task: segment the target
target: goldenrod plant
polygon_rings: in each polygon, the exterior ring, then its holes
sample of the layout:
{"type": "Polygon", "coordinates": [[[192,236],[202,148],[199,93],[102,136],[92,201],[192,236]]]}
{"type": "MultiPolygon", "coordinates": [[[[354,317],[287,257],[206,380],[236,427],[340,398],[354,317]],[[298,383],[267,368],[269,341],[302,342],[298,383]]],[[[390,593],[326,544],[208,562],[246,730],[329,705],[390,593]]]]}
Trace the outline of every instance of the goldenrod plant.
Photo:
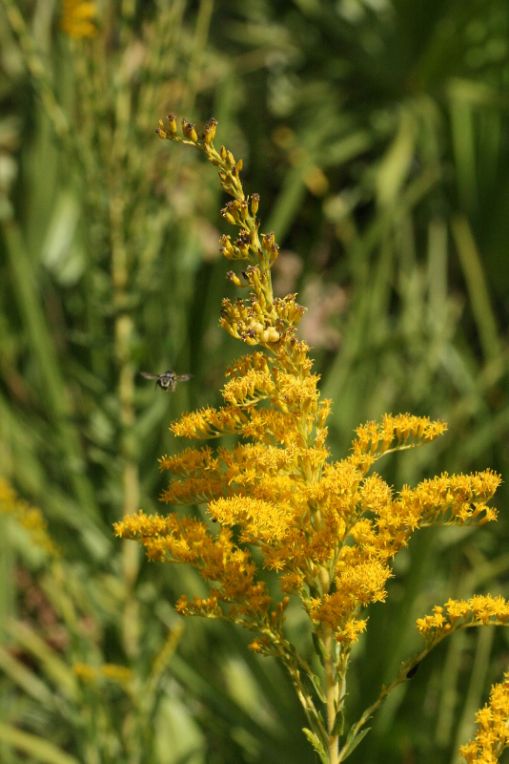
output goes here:
{"type": "Polygon", "coordinates": [[[304,311],[293,293],[275,297],[270,271],[280,252],[274,234],[261,231],[259,194],[246,195],[241,179],[242,164],[227,147],[215,148],[216,121],[211,118],[200,131],[184,118],[180,129],[174,114],[158,126],[158,137],[198,149],[217,169],[221,187],[230,198],[220,213],[237,233],[220,237],[223,257],[241,268],[227,272],[228,281],[248,294],[242,298],[222,300],[220,326],[249,348],[227,371],[220,407],[205,407],[182,416],[170,426],[174,435],[194,441],[213,441],[228,435],[236,437],[236,445],[192,447],[160,459],[160,468],[170,473],[170,482],[160,498],[169,505],[202,505],[203,520],[175,510],[163,515],[133,513],[114,525],[118,537],[141,541],[150,560],[193,565],[209,588],[206,596],[181,596],[176,605],[179,613],[230,621],[252,631],[251,649],[258,654],[277,657],[287,669],[308,721],[304,734],[323,764],[337,764],[346,760],[367,733],[369,721],[391,691],[412,677],[423,659],[436,645],[459,629],[509,623],[509,605],[502,596],[476,595],[468,600],[450,600],[416,622],[424,644],[418,652],[403,660],[395,676],[366,699],[366,709],[356,721],[349,720],[347,707],[350,671],[356,670],[354,649],[368,626],[368,606],[387,600],[395,555],[408,544],[415,531],[430,526],[479,526],[496,519],[496,510],[488,504],[501,480],[491,469],[464,475],[443,473],[412,486],[392,487],[374,467],[386,455],[429,443],[446,432],[446,423],[407,413],[390,415],[358,427],[348,456],[334,462],[327,444],[327,419],[332,403],[321,397],[308,346],[296,334],[304,311]],[[313,647],[310,656],[297,648],[286,620],[293,606],[303,610],[313,647]]]}

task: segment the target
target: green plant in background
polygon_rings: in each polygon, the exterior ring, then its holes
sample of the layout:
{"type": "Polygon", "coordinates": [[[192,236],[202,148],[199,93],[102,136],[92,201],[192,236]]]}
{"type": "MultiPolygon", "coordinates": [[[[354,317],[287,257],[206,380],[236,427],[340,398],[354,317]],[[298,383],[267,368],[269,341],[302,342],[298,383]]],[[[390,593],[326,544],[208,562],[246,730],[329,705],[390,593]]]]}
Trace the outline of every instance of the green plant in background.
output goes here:
{"type": "MultiPolygon", "coordinates": [[[[288,671],[310,726],[303,730],[323,764],[337,764],[346,760],[367,733],[366,723],[393,689],[413,675],[417,667],[437,644],[463,627],[509,624],[509,604],[502,596],[477,595],[468,600],[450,600],[416,623],[426,645],[413,657],[403,662],[396,676],[353,724],[347,721],[348,678],[353,647],[368,623],[363,611],[368,605],[386,600],[388,579],[393,575],[392,560],[416,530],[432,525],[481,525],[496,518],[496,511],[487,506],[501,480],[492,470],[465,475],[441,475],[396,492],[371,467],[385,455],[431,441],[444,432],[445,424],[406,414],[386,415],[380,424],[371,422],[357,429],[350,456],[332,463],[327,445],[327,421],[331,401],[321,400],[307,345],[295,336],[304,311],[293,294],[275,298],[270,274],[280,251],[272,234],[260,232],[259,194],[246,195],[239,175],[243,166],[226,147],[214,148],[217,120],[209,120],[201,134],[185,119],[180,134],[173,114],[158,128],[159,137],[198,148],[217,169],[222,189],[232,198],[221,211],[224,219],[238,230],[236,239],[223,235],[220,248],[226,259],[245,263],[242,272],[228,271],[229,281],[250,291],[246,299],[223,299],[220,324],[233,337],[258,350],[238,359],[228,372],[222,395],[225,405],[185,414],[171,426],[175,436],[207,440],[236,434],[242,441],[232,448],[192,448],[160,460],[161,467],[173,476],[161,499],[170,504],[206,504],[207,516],[213,523],[171,513],[166,516],[136,513],[115,524],[117,536],[142,542],[150,560],[191,564],[208,584],[207,595],[191,599],[184,595],[176,605],[180,613],[229,620],[254,632],[251,650],[278,658],[288,671]],[[286,627],[286,612],[293,596],[304,610],[313,645],[311,657],[298,652],[286,627]],[[271,587],[259,572],[262,568],[276,575],[271,587]]],[[[509,742],[505,732],[502,738],[492,735],[493,751],[509,742]]],[[[509,719],[507,699],[500,711],[509,719]]]]}
{"type": "MultiPolygon", "coordinates": [[[[164,719],[167,735],[172,726],[172,716],[165,708],[165,684],[169,663],[182,635],[178,625],[167,632],[167,638],[145,666],[132,662],[130,666],[106,661],[102,645],[108,612],[123,605],[122,591],[115,591],[107,575],[97,576],[92,586],[84,580],[79,568],[71,564],[49,536],[46,523],[40,510],[21,500],[6,481],[0,479],[0,518],[25,566],[19,568],[18,589],[24,593],[25,605],[22,619],[10,619],[3,624],[5,645],[0,646],[0,666],[5,676],[24,693],[24,700],[15,702],[13,693],[5,693],[0,724],[0,748],[3,762],[17,762],[21,753],[30,761],[74,764],[78,762],[163,761],[165,744],[157,734],[158,720],[164,719]],[[58,727],[49,735],[50,726],[56,719],[58,727]],[[36,578],[27,574],[28,569],[36,570],[36,578]]],[[[181,750],[177,735],[174,745],[175,759],[181,750]]]]}

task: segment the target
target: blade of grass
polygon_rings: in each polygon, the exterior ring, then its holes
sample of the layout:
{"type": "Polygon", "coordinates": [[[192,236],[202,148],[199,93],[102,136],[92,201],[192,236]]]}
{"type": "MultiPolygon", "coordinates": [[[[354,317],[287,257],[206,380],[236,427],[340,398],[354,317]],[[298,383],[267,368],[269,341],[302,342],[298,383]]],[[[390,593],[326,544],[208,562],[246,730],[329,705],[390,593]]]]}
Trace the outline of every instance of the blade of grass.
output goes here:
{"type": "Polygon", "coordinates": [[[48,405],[54,418],[55,426],[59,436],[62,460],[81,510],[97,518],[98,512],[92,488],[86,476],[86,469],[77,431],[71,422],[72,410],[55,349],[37,291],[34,274],[18,226],[12,222],[3,224],[2,229],[19,310],[24,320],[32,351],[38,363],[48,405]]]}
{"type": "Polygon", "coordinates": [[[65,753],[51,743],[38,736],[22,731],[13,726],[0,722],[0,740],[21,752],[35,758],[36,762],[42,762],[45,764],[79,764],[78,759],[65,753]]]}
{"type": "Polygon", "coordinates": [[[485,358],[489,359],[498,356],[501,350],[500,343],[495,315],[492,307],[490,295],[480,255],[468,219],[463,215],[458,215],[452,221],[452,230],[471,301],[481,344],[485,358]]]}

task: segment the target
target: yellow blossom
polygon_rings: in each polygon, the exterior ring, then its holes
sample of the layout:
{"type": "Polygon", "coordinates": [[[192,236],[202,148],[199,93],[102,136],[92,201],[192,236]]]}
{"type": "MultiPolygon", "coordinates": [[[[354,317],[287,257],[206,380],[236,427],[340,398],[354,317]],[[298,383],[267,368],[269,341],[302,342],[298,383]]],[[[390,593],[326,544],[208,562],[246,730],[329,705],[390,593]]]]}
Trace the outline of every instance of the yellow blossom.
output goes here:
{"type": "Polygon", "coordinates": [[[500,483],[500,477],[490,469],[485,471],[466,475],[455,475],[451,476],[446,473],[432,479],[423,481],[413,489],[406,486],[401,491],[398,509],[415,516],[421,527],[439,522],[450,525],[471,523],[473,521],[484,523],[496,519],[496,511],[485,503],[492,497],[500,483]]]}
{"type": "Polygon", "coordinates": [[[472,741],[462,746],[459,752],[468,764],[497,764],[504,750],[509,747],[509,672],[505,672],[503,681],[492,686],[489,701],[476,715],[476,720],[478,727],[476,734],[472,741]]]}
{"type": "Polygon", "coordinates": [[[419,417],[409,414],[390,415],[386,414],[383,418],[381,423],[369,422],[357,428],[356,433],[357,437],[352,446],[352,458],[360,467],[364,465],[371,466],[372,461],[392,451],[414,447],[420,443],[432,440],[446,431],[447,426],[444,422],[432,421],[426,417],[419,417]]]}
{"type": "Polygon", "coordinates": [[[62,31],[70,37],[75,39],[79,39],[92,37],[97,34],[97,4],[91,0],[62,0],[62,13],[60,23],[62,31]]]}
{"type": "Polygon", "coordinates": [[[456,629],[486,625],[509,625],[509,602],[501,596],[487,595],[475,595],[467,600],[449,600],[442,606],[435,606],[432,613],[417,620],[417,630],[429,641],[435,642],[441,640],[443,636],[456,629]]]}
{"type": "Polygon", "coordinates": [[[227,433],[232,434],[240,433],[246,420],[245,414],[235,406],[225,407],[226,408],[216,409],[209,407],[183,415],[177,422],[173,423],[171,429],[174,435],[191,439],[207,439],[220,436],[227,433]]]}
{"type": "Polygon", "coordinates": [[[33,506],[18,497],[16,493],[9,483],[4,479],[0,478],[0,513],[8,515],[14,519],[27,533],[35,545],[48,554],[55,557],[59,554],[58,549],[49,535],[46,522],[40,509],[33,506]]]}

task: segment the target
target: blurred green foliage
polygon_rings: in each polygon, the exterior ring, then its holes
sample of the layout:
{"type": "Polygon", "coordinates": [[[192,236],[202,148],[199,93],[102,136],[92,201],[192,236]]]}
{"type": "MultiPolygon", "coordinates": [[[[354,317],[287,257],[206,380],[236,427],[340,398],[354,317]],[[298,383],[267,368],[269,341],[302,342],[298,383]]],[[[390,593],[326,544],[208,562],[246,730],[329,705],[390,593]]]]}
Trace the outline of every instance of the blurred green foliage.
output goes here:
{"type": "MultiPolygon", "coordinates": [[[[509,7],[505,0],[353,0],[321,1],[105,0],[97,3],[98,35],[72,40],[59,29],[60,4],[54,0],[2,0],[0,31],[0,301],[0,454],[2,474],[44,511],[51,534],[63,552],[57,563],[38,552],[5,520],[2,536],[0,755],[1,762],[126,762],[150,764],[312,761],[301,734],[302,717],[283,671],[246,650],[246,637],[223,625],[179,620],[169,604],[180,591],[199,592],[200,583],[188,570],[167,571],[140,561],[136,548],[113,540],[110,523],[141,505],[155,510],[159,481],[156,456],[179,447],[167,434],[167,423],[185,409],[214,402],[226,367],[239,350],[216,326],[221,297],[228,292],[217,250],[219,193],[212,173],[186,154],[172,152],[153,135],[158,118],[170,110],[199,121],[213,115],[220,121],[219,137],[246,160],[246,187],[261,194],[265,230],[274,230],[283,249],[276,276],[280,291],[298,290],[309,310],[302,331],[314,350],[324,394],[334,400],[330,429],[334,453],[342,454],[356,425],[385,411],[410,411],[448,420],[451,432],[443,441],[388,463],[387,474],[395,485],[440,471],[490,467],[509,473],[508,299],[509,179],[509,7]],[[161,371],[169,367],[194,375],[170,397],[139,379],[138,370],[161,371]],[[81,662],[96,668],[112,663],[129,667],[133,675],[127,687],[104,678],[86,683],[72,668],[81,662]]],[[[423,534],[400,558],[389,604],[372,609],[369,635],[360,645],[349,697],[354,719],[415,643],[414,620],[434,603],[480,591],[503,592],[508,578],[506,486],[500,492],[501,521],[497,528],[423,534]]],[[[351,761],[449,762],[471,729],[474,710],[485,699],[489,682],[502,675],[506,638],[488,631],[445,645],[384,708],[351,761]]],[[[289,628],[301,638],[297,612],[289,628]]]]}

